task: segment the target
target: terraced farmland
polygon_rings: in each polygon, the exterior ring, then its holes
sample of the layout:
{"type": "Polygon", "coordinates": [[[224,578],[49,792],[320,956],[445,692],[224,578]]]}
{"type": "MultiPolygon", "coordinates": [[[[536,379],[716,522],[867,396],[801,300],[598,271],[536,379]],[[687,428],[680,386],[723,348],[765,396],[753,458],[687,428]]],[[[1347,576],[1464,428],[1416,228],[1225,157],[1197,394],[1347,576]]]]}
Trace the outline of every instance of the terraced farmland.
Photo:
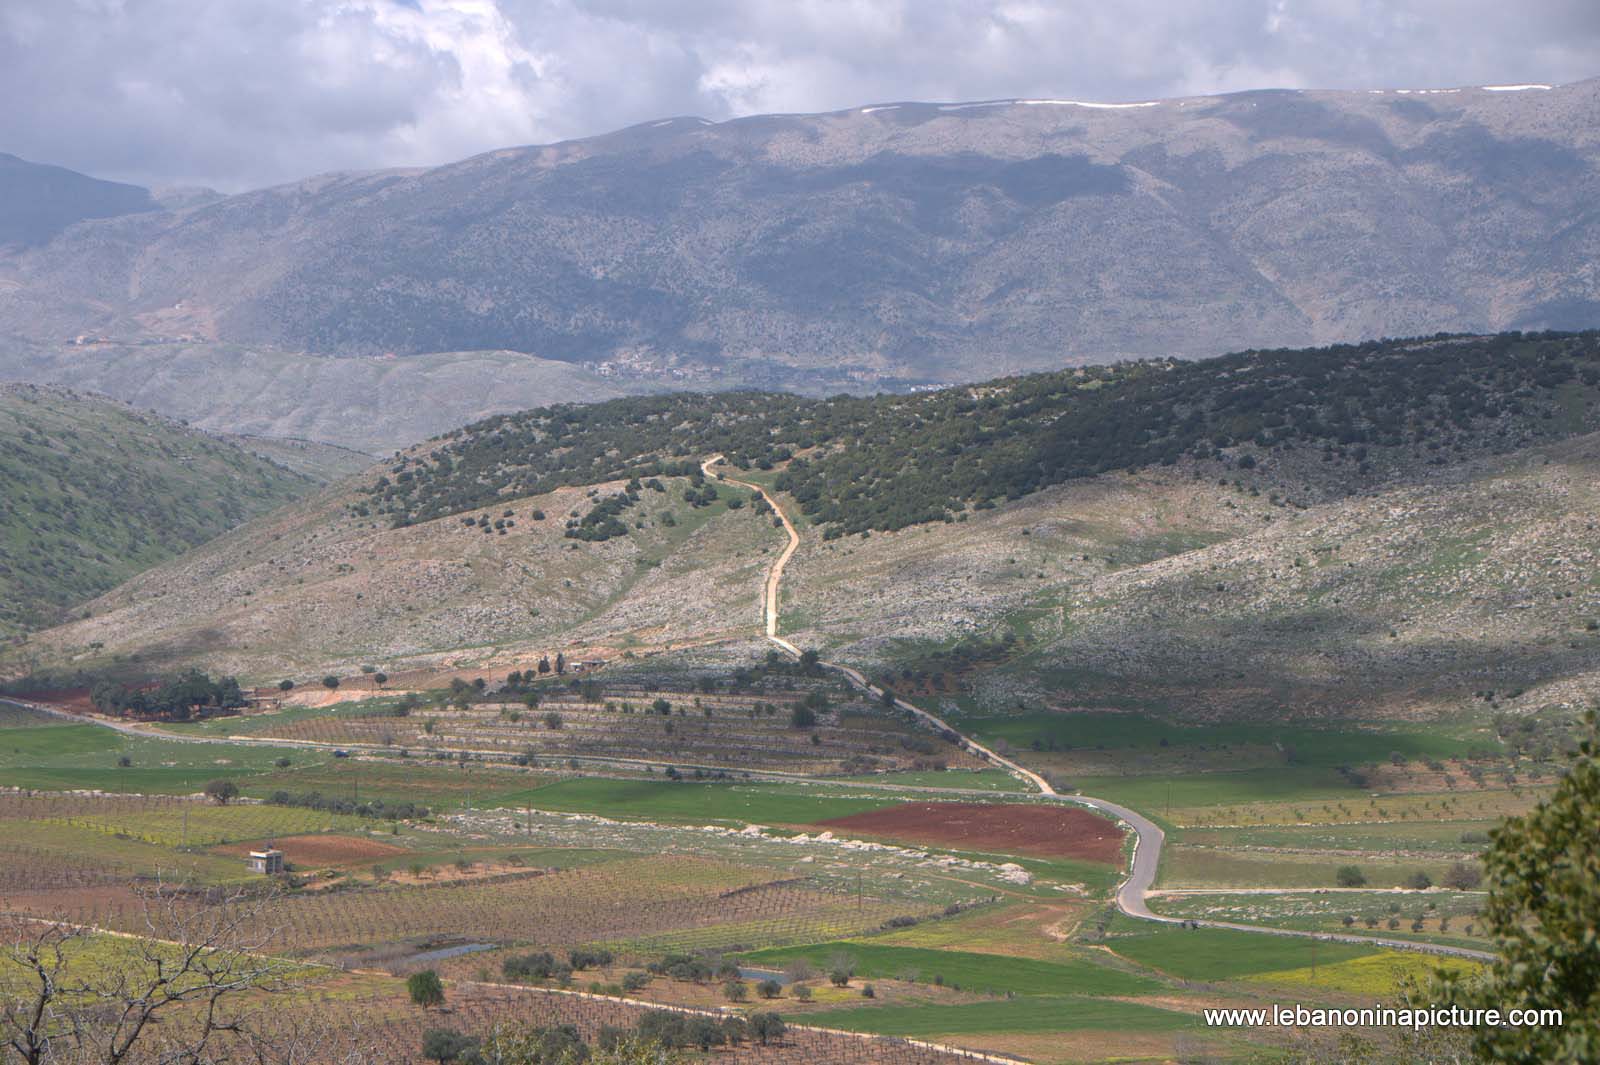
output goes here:
{"type": "Polygon", "coordinates": [[[390,708],[370,714],[292,715],[280,725],[257,722],[258,733],[274,738],[400,749],[421,756],[469,752],[505,760],[557,764],[573,757],[631,762],[645,759],[691,766],[720,767],[812,774],[866,772],[889,769],[980,768],[982,763],[960,748],[906,722],[900,714],[883,711],[830,685],[806,684],[787,690],[705,693],[686,688],[611,683],[588,691],[557,688],[542,694],[535,708],[516,701],[486,701],[445,708],[415,709],[400,717],[390,708]]]}

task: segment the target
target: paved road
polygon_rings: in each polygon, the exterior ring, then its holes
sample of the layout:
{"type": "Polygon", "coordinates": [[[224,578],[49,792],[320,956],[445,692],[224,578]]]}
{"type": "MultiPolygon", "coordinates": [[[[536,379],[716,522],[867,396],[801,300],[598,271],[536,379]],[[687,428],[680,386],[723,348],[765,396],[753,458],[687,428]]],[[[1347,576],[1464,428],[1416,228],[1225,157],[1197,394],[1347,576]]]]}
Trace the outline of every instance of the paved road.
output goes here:
{"type": "MultiPolygon", "coordinates": [[[[1185,919],[1160,915],[1150,910],[1147,899],[1158,872],[1165,832],[1150,819],[1129,808],[1103,799],[1059,793],[1045,778],[958,731],[939,716],[896,696],[893,705],[915,715],[938,731],[952,733],[964,748],[1034,787],[1042,797],[1098,810],[1126,824],[1134,832],[1135,846],[1127,877],[1118,889],[1115,899],[1118,909],[1129,917],[1169,924],[1183,924],[1185,919]]],[[[783,570],[799,546],[800,536],[779,502],[762,486],[712,470],[725,457],[719,454],[707,458],[701,466],[706,475],[750,489],[765,499],[781,520],[790,540],[769,571],[763,602],[763,619],[767,639],[794,658],[800,658],[800,650],[778,634],[780,589],[783,570]]],[[[1327,941],[1356,943],[1491,961],[1494,955],[1480,951],[1399,940],[1333,933],[1322,933],[1208,920],[1192,923],[1206,927],[1327,941]]],[[[857,670],[844,664],[819,661],[820,666],[841,673],[853,686],[873,698],[882,700],[884,692],[857,670]]]]}

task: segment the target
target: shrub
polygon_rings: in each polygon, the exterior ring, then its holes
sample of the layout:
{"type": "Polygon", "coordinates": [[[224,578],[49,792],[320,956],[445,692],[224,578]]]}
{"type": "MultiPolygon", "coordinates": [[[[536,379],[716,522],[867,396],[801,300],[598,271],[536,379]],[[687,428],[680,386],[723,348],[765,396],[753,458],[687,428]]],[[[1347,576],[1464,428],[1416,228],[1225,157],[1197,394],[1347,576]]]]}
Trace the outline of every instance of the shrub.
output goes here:
{"type": "Polygon", "coordinates": [[[1446,887],[1462,890],[1471,890],[1480,886],[1483,878],[1481,870],[1475,863],[1457,862],[1452,865],[1442,878],[1442,882],[1446,887]]]}
{"type": "Polygon", "coordinates": [[[412,1002],[425,1009],[442,1005],[445,1000],[444,988],[436,972],[430,969],[414,973],[409,976],[406,983],[408,993],[412,1002]]]}
{"type": "Polygon", "coordinates": [[[1350,865],[1340,866],[1336,872],[1335,877],[1337,885],[1344,888],[1353,888],[1362,887],[1367,884],[1367,879],[1358,866],[1350,865]]]}
{"type": "Polygon", "coordinates": [[[757,986],[757,993],[761,998],[770,1000],[779,997],[782,993],[782,986],[777,980],[767,979],[760,982],[757,986]]]}
{"type": "Polygon", "coordinates": [[[1433,886],[1433,882],[1430,876],[1424,871],[1418,871],[1405,880],[1404,886],[1413,890],[1427,890],[1433,886]]]}
{"type": "Polygon", "coordinates": [[[424,1034],[422,1045],[422,1056],[430,1060],[445,1063],[449,1063],[466,1060],[479,1060],[477,1053],[480,1043],[478,1039],[450,1029],[429,1029],[424,1034]]]}

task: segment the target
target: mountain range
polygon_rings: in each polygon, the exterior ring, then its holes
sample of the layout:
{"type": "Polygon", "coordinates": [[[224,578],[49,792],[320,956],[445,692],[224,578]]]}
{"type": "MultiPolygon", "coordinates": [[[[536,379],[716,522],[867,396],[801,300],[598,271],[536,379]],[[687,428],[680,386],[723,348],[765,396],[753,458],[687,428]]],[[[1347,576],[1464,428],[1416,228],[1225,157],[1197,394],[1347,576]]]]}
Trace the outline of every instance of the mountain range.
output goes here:
{"type": "Polygon", "coordinates": [[[493,412],[663,388],[753,386],[817,393],[908,388],[1123,358],[1208,356],[1234,350],[1455,331],[1592,327],[1600,318],[1600,78],[1570,85],[1352,92],[1267,91],[1114,105],[1058,100],[883,104],[824,114],[663,120],[584,140],[495,151],[443,167],[336,174],[233,196],[157,196],[11,160],[0,171],[13,208],[0,232],[0,376],[91,387],[211,426],[321,438],[378,453],[493,412]],[[181,386],[196,376],[208,383],[202,400],[181,386]]]}

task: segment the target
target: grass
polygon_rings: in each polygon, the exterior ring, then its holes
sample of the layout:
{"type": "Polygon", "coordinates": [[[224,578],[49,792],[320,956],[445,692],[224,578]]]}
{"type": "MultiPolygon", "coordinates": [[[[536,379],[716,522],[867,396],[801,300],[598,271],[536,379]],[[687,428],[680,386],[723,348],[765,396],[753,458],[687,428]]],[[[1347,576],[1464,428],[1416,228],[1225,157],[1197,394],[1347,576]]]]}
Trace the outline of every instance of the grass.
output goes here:
{"type": "Polygon", "coordinates": [[[1409,981],[1421,982],[1440,970],[1465,975],[1482,970],[1482,965],[1463,959],[1443,957],[1430,957],[1398,951],[1385,951],[1380,953],[1324,965],[1272,972],[1249,977],[1252,982],[1266,983],[1281,987],[1305,988],[1381,997],[1391,996],[1409,981]]]}
{"type": "Polygon", "coordinates": [[[420,802],[436,811],[517,805],[536,783],[550,779],[543,774],[522,770],[475,767],[467,769],[419,760],[410,762],[357,759],[329,759],[320,754],[310,755],[310,761],[300,764],[306,753],[302,751],[290,753],[294,765],[240,782],[246,796],[265,798],[278,789],[297,794],[313,792],[346,798],[392,802],[420,802]]]}
{"type": "Polygon", "coordinates": [[[1390,852],[1397,850],[1458,854],[1463,858],[1484,850],[1485,842],[1464,842],[1463,836],[1488,833],[1499,822],[1491,820],[1464,820],[1419,823],[1283,825],[1230,829],[1187,828],[1182,830],[1175,838],[1185,844],[1231,847],[1261,847],[1324,850],[1390,852]]]}
{"type": "Polygon", "coordinates": [[[977,771],[955,770],[912,770],[836,778],[843,782],[878,783],[906,787],[989,791],[999,793],[1031,793],[1033,789],[1003,771],[990,769],[977,771]]]}
{"type": "Polygon", "coordinates": [[[1036,739],[1059,750],[1088,748],[1110,751],[1156,751],[1203,747],[1225,760],[1232,747],[1292,748],[1298,765],[1321,768],[1372,763],[1398,753],[1410,759],[1456,757],[1483,746],[1482,740],[1470,741],[1449,728],[1411,729],[1355,722],[1342,723],[1339,728],[1318,728],[1296,725],[1238,723],[1207,725],[1188,725],[1167,721],[1151,714],[1078,711],[1070,713],[1036,712],[1003,716],[963,716],[962,721],[981,740],[1004,739],[1014,747],[1025,751],[1036,739]]]}
{"type": "Polygon", "coordinates": [[[1076,961],[1081,949],[1064,941],[1092,905],[1086,901],[1064,902],[1058,899],[1047,902],[1009,901],[968,910],[958,915],[876,935],[871,942],[879,945],[952,950],[997,955],[1007,958],[1035,958],[1047,961],[1076,961]]]}
{"type": "Polygon", "coordinates": [[[1356,860],[1347,857],[1254,852],[1233,852],[1177,845],[1164,849],[1158,881],[1160,887],[1265,887],[1310,888],[1337,886],[1336,871],[1346,865],[1357,864],[1374,888],[1403,887],[1406,880],[1418,871],[1426,872],[1434,882],[1439,883],[1452,862],[1436,860],[1366,857],[1356,860]]]}
{"type": "Polygon", "coordinates": [[[1308,967],[1314,964],[1333,964],[1373,955],[1379,948],[1353,944],[1321,942],[1306,938],[1276,936],[1220,929],[1155,926],[1119,916],[1113,920],[1106,944],[1114,953],[1155,970],[1184,980],[1221,981],[1308,967]]]}
{"type": "Polygon", "coordinates": [[[191,878],[206,883],[226,883],[260,878],[248,873],[243,863],[237,858],[177,851],[171,847],[119,836],[97,829],[61,821],[8,820],[0,823],[0,860],[58,863],[70,868],[109,869],[135,876],[150,876],[159,871],[169,878],[191,878]],[[14,859],[5,854],[8,848],[17,848],[21,855],[14,859]]]}
{"type": "Polygon", "coordinates": [[[991,994],[1132,996],[1157,992],[1161,985],[1146,976],[1123,972],[1089,960],[1049,961],[970,952],[884,945],[860,940],[815,944],[807,947],[763,950],[742,955],[741,960],[759,968],[780,968],[802,958],[824,973],[832,970],[836,958],[849,957],[854,976],[865,979],[895,979],[930,982],[962,990],[991,994]]]}
{"type": "Polygon", "coordinates": [[[403,699],[399,696],[381,696],[372,698],[365,698],[323,707],[289,705],[272,712],[210,718],[202,721],[166,724],[161,726],[162,731],[175,734],[224,738],[232,736],[254,736],[301,720],[330,717],[359,717],[398,705],[403,699]]]}
{"type": "Polygon", "coordinates": [[[378,823],[359,818],[301,808],[263,805],[220,807],[184,803],[182,809],[165,809],[134,813],[72,816],[58,819],[58,823],[171,848],[186,846],[210,846],[233,842],[325,832],[363,833],[378,823]]]}
{"type": "Polygon", "coordinates": [[[1261,925],[1291,929],[1432,942],[1482,950],[1490,947],[1479,913],[1485,902],[1483,894],[1436,890],[1423,893],[1383,891],[1244,895],[1232,894],[1195,894],[1159,897],[1151,905],[1166,916],[1261,925]]]}
{"type": "Polygon", "coordinates": [[[1197,1019],[1186,1014],[1138,1004],[1092,998],[1037,996],[990,1002],[867,1007],[807,1014],[807,1022],[839,1029],[909,1037],[995,1033],[1029,1033],[1107,1029],[1166,1032],[1197,1026],[1197,1019]]]}
{"type": "Polygon", "coordinates": [[[0,737],[0,775],[9,786],[49,790],[91,789],[156,794],[191,794],[199,791],[211,780],[223,778],[239,781],[267,772],[278,757],[321,757],[292,749],[198,744],[122,734],[101,726],[87,724],[6,729],[0,737]],[[131,763],[125,767],[118,764],[124,757],[131,763]]]}
{"type": "Polygon", "coordinates": [[[1155,816],[1163,816],[1169,808],[1177,814],[1187,809],[1279,801],[1309,802],[1313,800],[1364,797],[1366,793],[1355,790],[1332,769],[1307,767],[1203,773],[1179,776],[1092,776],[1071,779],[1070,785],[1085,794],[1110,799],[1155,816]]]}

